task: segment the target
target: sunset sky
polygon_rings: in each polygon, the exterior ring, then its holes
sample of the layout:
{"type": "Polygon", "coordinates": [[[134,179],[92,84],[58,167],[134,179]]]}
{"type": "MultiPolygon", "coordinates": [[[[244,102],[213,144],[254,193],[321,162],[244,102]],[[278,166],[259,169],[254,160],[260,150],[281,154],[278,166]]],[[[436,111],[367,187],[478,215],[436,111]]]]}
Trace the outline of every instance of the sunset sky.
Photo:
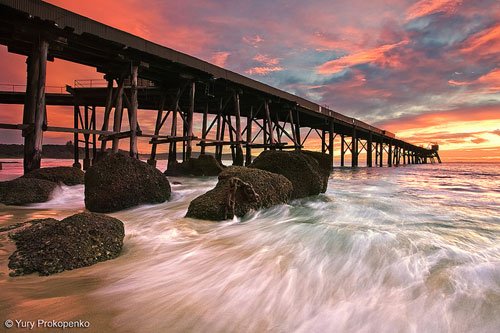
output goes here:
{"type": "MultiPolygon", "coordinates": [[[[100,0],[72,1],[53,0],[49,2],[163,45],[194,56],[316,102],[337,111],[391,131],[415,144],[440,143],[442,157],[448,161],[466,160],[500,161],[500,1],[496,0],[383,0],[243,1],[210,0],[202,1],[142,1],[134,0],[104,1],[100,0]]],[[[93,69],[57,60],[48,67],[48,85],[59,86],[73,83],[74,79],[103,78],[93,69]]],[[[25,84],[25,57],[7,53],[6,47],[0,45],[0,83],[25,84]]],[[[3,106],[0,110],[0,122],[19,122],[22,117],[10,107],[3,106]]],[[[20,134],[0,130],[1,142],[21,143],[20,134]]],[[[45,142],[64,142],[66,137],[47,134],[45,142]]],[[[67,125],[71,124],[71,114],[56,109],[67,125]]]]}

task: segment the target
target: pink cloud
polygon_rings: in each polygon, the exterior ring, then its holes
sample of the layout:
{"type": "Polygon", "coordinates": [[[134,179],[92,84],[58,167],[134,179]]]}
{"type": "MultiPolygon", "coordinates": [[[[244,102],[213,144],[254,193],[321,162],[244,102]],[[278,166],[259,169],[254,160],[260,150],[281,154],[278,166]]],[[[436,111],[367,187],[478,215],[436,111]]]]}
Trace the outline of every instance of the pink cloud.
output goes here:
{"type": "Polygon", "coordinates": [[[462,51],[466,53],[473,53],[477,55],[488,55],[498,53],[500,49],[500,24],[493,27],[482,31],[468,38],[462,51]]]}
{"type": "Polygon", "coordinates": [[[461,0],[421,0],[414,4],[407,10],[407,14],[406,19],[410,20],[431,14],[438,12],[453,13],[456,9],[462,2],[461,0]]]}
{"type": "Polygon", "coordinates": [[[364,38],[364,33],[353,28],[345,28],[341,34],[330,35],[322,32],[316,32],[314,33],[310,42],[315,48],[317,51],[332,50],[344,50],[352,52],[360,50],[360,43],[364,38]]]}
{"type": "Polygon", "coordinates": [[[392,62],[385,60],[387,52],[399,46],[407,43],[407,41],[403,41],[395,44],[390,44],[384,45],[371,49],[361,51],[350,54],[337,59],[332,60],[325,63],[317,68],[318,73],[323,74],[334,74],[339,72],[349,67],[356,65],[374,62],[387,65],[391,65],[392,62]]]}
{"type": "Polygon", "coordinates": [[[231,53],[227,52],[221,51],[222,52],[217,52],[212,56],[210,61],[214,64],[220,67],[225,67],[226,65],[227,60],[230,54],[231,53]]]}
{"type": "Polygon", "coordinates": [[[257,66],[259,67],[254,67],[249,69],[245,71],[246,74],[253,75],[257,75],[264,76],[269,74],[270,73],[284,70],[284,68],[280,66],[257,66]]]}
{"type": "Polygon", "coordinates": [[[272,58],[266,55],[258,54],[252,59],[263,64],[267,66],[274,66],[279,64],[280,60],[279,58],[272,58]]]}
{"type": "Polygon", "coordinates": [[[247,36],[243,37],[243,41],[246,43],[255,47],[259,47],[257,46],[264,41],[264,38],[259,35],[255,35],[253,36],[247,36]]]}

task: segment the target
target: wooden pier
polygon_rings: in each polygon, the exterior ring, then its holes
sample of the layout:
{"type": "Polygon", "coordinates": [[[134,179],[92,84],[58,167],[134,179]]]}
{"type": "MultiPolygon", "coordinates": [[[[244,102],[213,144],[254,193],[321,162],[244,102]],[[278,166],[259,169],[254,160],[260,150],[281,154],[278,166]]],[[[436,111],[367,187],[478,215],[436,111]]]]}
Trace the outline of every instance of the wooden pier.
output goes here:
{"type": "Polygon", "coordinates": [[[0,44],[6,45],[10,51],[27,57],[27,76],[25,92],[11,91],[0,91],[0,104],[24,104],[23,124],[0,124],[0,128],[21,131],[24,138],[24,171],[28,172],[40,167],[43,133],[48,131],[73,133],[75,145],[75,166],[81,166],[78,143],[84,144],[83,169],[89,168],[106,149],[118,150],[120,140],[128,140],[130,156],[138,157],[137,138],[146,137],[151,145],[150,164],[156,165],[157,146],[167,144],[169,166],[176,161],[178,152],[182,152],[182,160],[193,157],[193,146],[198,146],[201,154],[213,152],[218,160],[222,160],[223,148],[229,147],[234,165],[250,164],[254,152],[264,149],[288,149],[299,150],[314,136],[320,138],[322,152],[329,155],[333,167],[335,141],[340,142],[340,166],[345,166],[345,155],[351,153],[351,167],[358,167],[360,153],[365,151],[367,167],[440,162],[437,145],[427,149],[398,139],[391,133],[280,90],[190,56],[151,42],[42,1],[22,0],[0,0],[0,44]],[[57,58],[93,67],[104,74],[103,85],[75,84],[66,88],[66,92],[46,93],[46,63],[57,58]],[[73,124],[69,127],[50,127],[46,105],[65,105],[73,108],[73,124]],[[156,112],[156,123],[150,133],[140,126],[139,109],[141,113],[156,112]],[[102,123],[98,125],[96,120],[102,118],[102,123]],[[97,117],[97,112],[102,112],[102,117],[97,117]],[[124,112],[128,122],[124,123],[124,112]]]}

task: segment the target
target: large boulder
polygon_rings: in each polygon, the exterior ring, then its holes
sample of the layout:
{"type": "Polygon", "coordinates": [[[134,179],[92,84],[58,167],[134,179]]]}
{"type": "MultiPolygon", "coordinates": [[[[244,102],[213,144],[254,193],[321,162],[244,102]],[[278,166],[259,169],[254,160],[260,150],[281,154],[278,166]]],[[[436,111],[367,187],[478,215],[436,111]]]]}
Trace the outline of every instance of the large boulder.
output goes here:
{"type": "Polygon", "coordinates": [[[25,178],[21,177],[10,181],[0,182],[0,203],[8,205],[21,205],[35,203],[45,202],[49,200],[53,191],[57,187],[56,183],[45,180],[30,178],[25,178]]]}
{"type": "Polygon", "coordinates": [[[328,184],[328,180],[332,171],[331,158],[329,154],[325,154],[321,152],[310,151],[306,150],[301,150],[300,153],[304,154],[313,158],[318,162],[319,169],[322,176],[323,186],[323,188],[321,192],[326,192],[328,184]]]}
{"type": "Polygon", "coordinates": [[[12,271],[10,276],[18,276],[37,272],[41,275],[47,275],[64,271],[92,265],[99,262],[115,258],[120,254],[123,245],[124,231],[123,223],[117,219],[105,215],[86,212],[71,216],[60,221],[50,218],[31,221],[29,226],[9,236],[15,241],[17,249],[9,258],[8,266],[12,271]]]}
{"type": "Polygon", "coordinates": [[[263,151],[253,162],[250,167],[268,171],[282,175],[292,182],[293,188],[292,199],[301,198],[322,193],[326,191],[326,183],[324,173],[317,160],[309,155],[298,152],[274,151],[263,151]]]}
{"type": "Polygon", "coordinates": [[[170,198],[171,192],[170,184],[164,174],[154,167],[146,163],[134,158],[120,154],[111,154],[106,156],[96,164],[88,169],[85,174],[85,205],[88,210],[101,213],[118,211],[127,208],[142,204],[162,203],[170,198]]]}
{"type": "Polygon", "coordinates": [[[84,172],[78,168],[70,167],[54,167],[42,168],[34,170],[21,177],[26,178],[33,178],[45,180],[50,181],[57,183],[62,183],[69,186],[81,184],[84,184],[84,172]]]}
{"type": "Polygon", "coordinates": [[[224,170],[224,166],[219,163],[212,155],[201,155],[197,158],[191,158],[181,163],[176,163],[172,165],[169,165],[167,170],[165,171],[165,175],[170,176],[216,176],[224,170]]]}
{"type": "Polygon", "coordinates": [[[241,217],[250,211],[285,203],[289,201],[293,188],[292,183],[283,176],[262,170],[234,166],[226,169],[219,175],[219,180],[215,188],[196,198],[190,203],[186,217],[210,220],[223,220],[233,218],[235,215],[241,217]]]}

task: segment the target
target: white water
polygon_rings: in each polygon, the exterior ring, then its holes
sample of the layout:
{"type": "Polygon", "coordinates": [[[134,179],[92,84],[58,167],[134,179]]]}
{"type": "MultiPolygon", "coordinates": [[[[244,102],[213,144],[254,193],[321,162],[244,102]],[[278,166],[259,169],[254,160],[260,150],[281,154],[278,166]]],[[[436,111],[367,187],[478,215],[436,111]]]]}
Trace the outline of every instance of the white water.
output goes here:
{"type": "MultiPolygon", "coordinates": [[[[216,178],[172,178],[173,199],[164,204],[143,206],[113,214],[126,224],[124,253],[117,259],[86,268],[47,277],[30,276],[13,279],[1,274],[1,288],[9,291],[1,297],[0,312],[15,316],[57,315],[65,320],[88,318],[96,332],[381,332],[499,332],[500,328],[500,179],[498,164],[448,164],[379,169],[337,170],[332,174],[327,193],[254,213],[239,219],[217,223],[183,218],[189,202],[215,185],[216,178]],[[53,302],[55,296],[63,301],[64,307],[53,302]],[[104,318],[95,313],[106,312],[104,318]],[[19,306],[27,302],[32,306],[19,306]]],[[[61,218],[83,209],[83,186],[61,188],[52,201],[27,208],[0,207],[0,225],[21,222],[28,218],[51,216],[61,218]]],[[[6,265],[7,258],[0,255],[0,265],[6,265]]]]}

